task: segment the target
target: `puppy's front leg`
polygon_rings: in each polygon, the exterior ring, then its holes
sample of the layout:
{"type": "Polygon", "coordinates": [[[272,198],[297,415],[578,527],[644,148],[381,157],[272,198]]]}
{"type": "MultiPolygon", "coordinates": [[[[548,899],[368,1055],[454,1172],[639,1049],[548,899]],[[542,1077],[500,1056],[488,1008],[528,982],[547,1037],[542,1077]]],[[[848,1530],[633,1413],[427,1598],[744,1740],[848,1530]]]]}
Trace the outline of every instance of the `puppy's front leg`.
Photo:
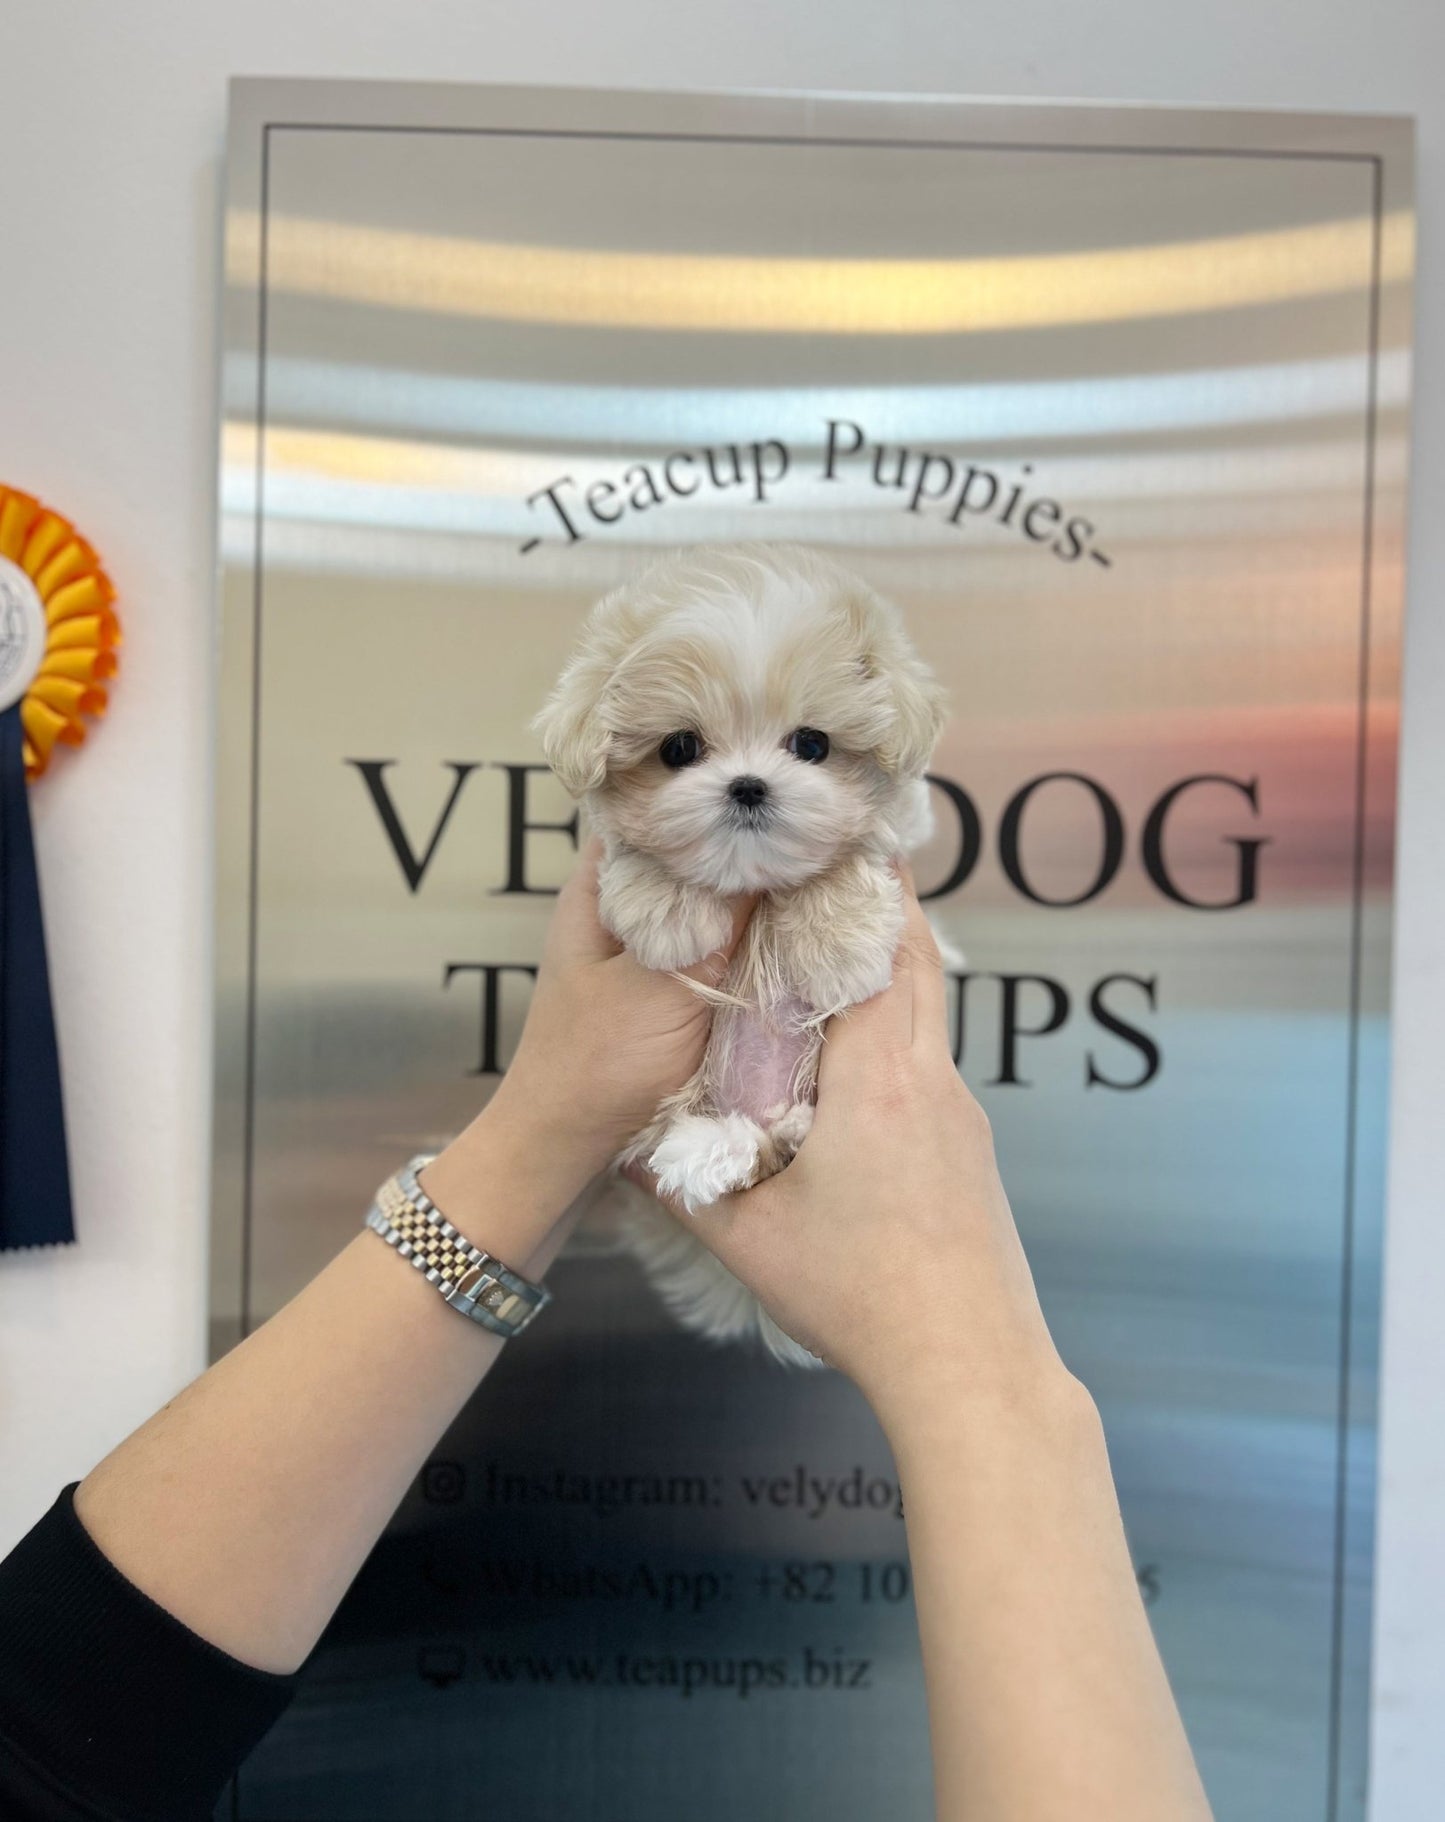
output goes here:
{"type": "Polygon", "coordinates": [[[773,933],[784,973],[817,1014],[829,1014],[870,998],[889,983],[894,955],[903,925],[901,882],[889,867],[861,856],[853,856],[773,903],[773,933]]]}
{"type": "Polygon", "coordinates": [[[732,910],[726,898],[674,880],[655,860],[621,847],[604,858],[599,869],[599,915],[602,922],[647,969],[668,970],[690,967],[723,945],[732,930],[732,910]]]}

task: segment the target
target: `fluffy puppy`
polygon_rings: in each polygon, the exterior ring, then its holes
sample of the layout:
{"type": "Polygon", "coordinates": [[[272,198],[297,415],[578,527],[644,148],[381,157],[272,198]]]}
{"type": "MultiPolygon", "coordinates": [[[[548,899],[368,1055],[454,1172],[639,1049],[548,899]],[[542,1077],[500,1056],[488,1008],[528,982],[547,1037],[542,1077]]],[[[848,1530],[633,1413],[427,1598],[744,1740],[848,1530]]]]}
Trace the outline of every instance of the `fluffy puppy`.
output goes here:
{"type": "MultiPolygon", "coordinates": [[[[691,1212],[786,1166],[809,1130],[825,1020],[886,986],[902,922],[900,888],[889,859],[924,837],[929,819],[924,771],[941,726],[943,692],[909,643],[896,608],[830,558],[796,545],[700,547],[659,560],[599,601],[537,724],[549,763],[604,840],[598,898],[603,923],[646,967],[673,971],[699,962],[727,939],[737,895],[759,894],[757,907],[717,994],[709,1045],[700,1069],[617,1159],[618,1168],[641,1159],[691,1212]]],[[[625,1232],[666,1302],[684,1324],[718,1340],[758,1336],[780,1360],[815,1364],[695,1238],[623,1178],[617,1185],[630,1204],[625,1232]]]]}

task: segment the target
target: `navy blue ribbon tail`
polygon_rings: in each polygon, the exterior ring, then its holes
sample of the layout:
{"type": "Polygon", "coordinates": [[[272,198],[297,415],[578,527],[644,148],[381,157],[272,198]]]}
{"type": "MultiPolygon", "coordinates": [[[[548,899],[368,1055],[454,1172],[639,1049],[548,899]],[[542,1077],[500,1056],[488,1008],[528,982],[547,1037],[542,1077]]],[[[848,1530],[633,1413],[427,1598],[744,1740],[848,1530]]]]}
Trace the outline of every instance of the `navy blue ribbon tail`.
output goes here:
{"type": "Polygon", "coordinates": [[[0,1250],[73,1242],[75,1238],[58,1054],[45,945],[40,895],[24,768],[19,704],[0,713],[0,1250]]]}

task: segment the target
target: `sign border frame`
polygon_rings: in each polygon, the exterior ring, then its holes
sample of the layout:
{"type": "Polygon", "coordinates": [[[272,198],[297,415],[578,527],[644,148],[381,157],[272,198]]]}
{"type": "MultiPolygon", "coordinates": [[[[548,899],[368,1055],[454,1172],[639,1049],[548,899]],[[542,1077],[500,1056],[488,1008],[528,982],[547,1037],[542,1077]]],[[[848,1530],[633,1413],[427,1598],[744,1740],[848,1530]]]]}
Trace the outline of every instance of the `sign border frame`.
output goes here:
{"type": "Polygon", "coordinates": [[[1383,484],[1377,471],[1379,348],[1412,349],[1414,121],[1405,116],[1179,108],[1091,101],[1014,102],[931,95],[732,90],[633,91],[509,85],[233,78],[230,88],[218,425],[225,429],[227,395],[245,391],[255,460],[243,509],[218,497],[218,619],[220,623],[210,1275],[211,1359],[248,1333],[254,1134],[261,705],[258,683],[264,617],[267,249],[272,135],[285,132],[407,133],[927,149],[1343,161],[1369,168],[1373,218],[1364,458],[1342,1241],[1326,1822],[1364,1815],[1371,1705],[1346,1716],[1346,1684],[1370,1680],[1385,1163],[1372,1169],[1360,1155],[1361,1113],[1385,1130],[1389,1066],[1364,1067],[1359,1033],[1367,1004],[1389,1018],[1400,667],[1408,477],[1383,484]],[[241,509],[252,522],[249,555],[229,561],[220,555],[222,517],[241,509]],[[246,881],[245,903],[235,905],[226,883],[239,865],[246,881]],[[1390,890],[1371,896],[1365,880],[1384,877],[1390,890]],[[1351,1578],[1350,1564],[1364,1556],[1370,1572],[1351,1578]],[[1403,282],[1382,283],[1385,258],[1403,282]],[[248,238],[240,224],[248,218],[261,224],[248,238]]]}

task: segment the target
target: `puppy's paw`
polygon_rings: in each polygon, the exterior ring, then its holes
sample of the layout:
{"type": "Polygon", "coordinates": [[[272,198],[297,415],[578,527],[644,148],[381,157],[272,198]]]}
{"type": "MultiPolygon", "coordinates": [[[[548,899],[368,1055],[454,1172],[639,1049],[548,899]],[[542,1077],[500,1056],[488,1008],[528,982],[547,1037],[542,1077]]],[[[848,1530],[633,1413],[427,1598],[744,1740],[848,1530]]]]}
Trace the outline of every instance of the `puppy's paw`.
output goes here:
{"type": "Polygon", "coordinates": [[[599,915],[604,926],[617,937],[642,965],[658,972],[690,967],[721,947],[732,933],[732,909],[724,898],[674,880],[652,861],[631,853],[620,853],[607,860],[599,872],[599,915]]]}
{"type": "Polygon", "coordinates": [[[871,940],[850,949],[840,944],[820,944],[805,970],[800,972],[799,987],[817,1013],[829,1013],[860,1003],[883,990],[891,981],[894,945],[871,940]]]}
{"type": "Polygon", "coordinates": [[[779,944],[792,985],[808,1000],[817,1019],[872,997],[886,986],[891,978],[893,958],[903,923],[902,890],[897,876],[890,870],[859,857],[800,887],[775,913],[779,944]]]}
{"type": "Polygon", "coordinates": [[[684,1115],[675,1120],[647,1161],[663,1193],[678,1196],[690,1214],[717,1201],[723,1194],[748,1186],[755,1178],[764,1140],[763,1130],[746,1115],[735,1113],[720,1116],[684,1115]]]}
{"type": "Polygon", "coordinates": [[[796,1154],[811,1128],[815,1111],[814,1105],[809,1102],[795,1102],[768,1128],[768,1136],[786,1160],[796,1154]]]}
{"type": "Polygon", "coordinates": [[[696,893],[685,898],[680,895],[676,907],[667,918],[650,920],[640,926],[626,942],[626,946],[642,965],[650,970],[667,971],[690,967],[721,948],[731,934],[733,921],[731,909],[725,901],[696,893]]]}

